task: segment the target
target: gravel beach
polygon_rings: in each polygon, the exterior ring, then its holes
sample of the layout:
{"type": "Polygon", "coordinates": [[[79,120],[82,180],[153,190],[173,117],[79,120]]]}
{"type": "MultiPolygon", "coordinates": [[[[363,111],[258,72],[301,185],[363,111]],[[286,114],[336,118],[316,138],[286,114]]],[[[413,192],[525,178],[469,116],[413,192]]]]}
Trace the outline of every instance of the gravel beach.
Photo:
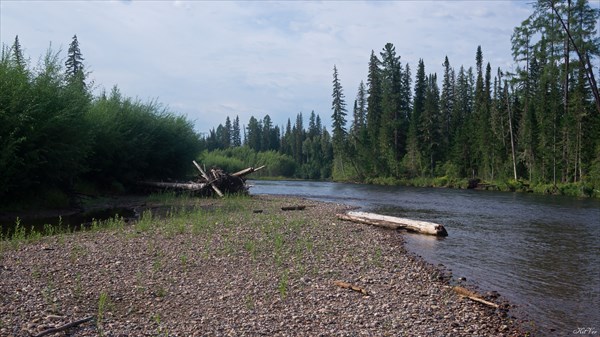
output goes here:
{"type": "Polygon", "coordinates": [[[188,198],[171,201],[169,210],[157,218],[158,209],[144,211],[139,221],[127,223],[118,219],[93,226],[90,230],[27,240],[2,241],[0,248],[0,336],[31,336],[89,317],[93,319],[50,335],[55,336],[461,336],[518,336],[525,335],[504,303],[497,309],[463,298],[454,292],[445,273],[405,250],[402,236],[399,232],[338,220],[335,215],[348,210],[347,206],[286,197],[257,196],[229,198],[221,200],[188,198]],[[306,205],[304,210],[282,211],[281,206],[306,205]],[[336,281],[348,283],[360,291],[336,286],[336,281]]]}

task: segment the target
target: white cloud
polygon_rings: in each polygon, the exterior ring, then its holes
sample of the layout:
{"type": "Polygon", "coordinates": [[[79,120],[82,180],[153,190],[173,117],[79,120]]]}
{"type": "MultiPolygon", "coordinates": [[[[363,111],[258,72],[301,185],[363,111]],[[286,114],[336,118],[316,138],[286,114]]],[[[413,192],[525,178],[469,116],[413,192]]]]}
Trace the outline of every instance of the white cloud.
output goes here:
{"type": "Polygon", "coordinates": [[[259,119],[268,113],[277,125],[281,125],[301,111],[306,114],[315,109],[327,124],[330,117],[332,68],[337,65],[349,108],[355,96],[359,82],[366,79],[369,56],[372,49],[378,55],[387,41],[393,43],[403,63],[408,62],[415,74],[418,58],[424,58],[427,72],[436,72],[441,76],[441,65],[446,54],[454,67],[474,65],[476,47],[481,44],[485,60],[491,62],[493,68],[511,65],[510,38],[513,28],[529,15],[530,9],[515,1],[406,1],[384,2],[258,2],[151,1],[75,2],[1,1],[0,41],[10,45],[17,33],[27,54],[35,61],[46,50],[50,41],[65,51],[74,33],[78,35],[85,61],[97,83],[109,89],[116,83],[125,95],[149,99],[157,98],[164,104],[196,121],[198,130],[207,130],[224,121],[225,117],[238,115],[244,125],[252,114],[259,119]]]}

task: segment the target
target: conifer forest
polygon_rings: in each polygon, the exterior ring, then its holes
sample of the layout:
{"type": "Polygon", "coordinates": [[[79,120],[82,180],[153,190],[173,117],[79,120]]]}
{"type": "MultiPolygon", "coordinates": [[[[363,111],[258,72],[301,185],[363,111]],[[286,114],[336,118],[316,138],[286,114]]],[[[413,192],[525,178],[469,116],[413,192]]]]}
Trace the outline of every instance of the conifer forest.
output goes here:
{"type": "Polygon", "coordinates": [[[396,45],[387,42],[380,50],[364,51],[368,77],[350,89],[340,84],[345,72],[332,64],[331,111],[298,113],[288,119],[286,125],[275,125],[269,115],[253,117],[241,122],[238,116],[227,116],[206,134],[196,132],[192,121],[171,111],[156,101],[144,102],[123,96],[116,85],[112,90],[95,93],[77,37],[73,36],[65,59],[50,48],[36,67],[29,64],[17,35],[13,44],[2,46],[0,64],[0,197],[2,201],[41,196],[67,199],[71,193],[100,188],[122,193],[141,180],[185,179],[193,172],[192,159],[230,171],[252,166],[267,165],[257,176],[308,179],[465,188],[474,179],[503,190],[600,197],[600,102],[596,80],[599,76],[600,41],[597,25],[600,13],[584,0],[539,2],[532,5],[532,14],[513,30],[511,38],[514,65],[510,71],[486,62],[485,50],[473,43],[473,65],[456,65],[444,55],[435,55],[443,65],[443,74],[429,73],[422,58],[417,64],[404,63],[396,45]]]}

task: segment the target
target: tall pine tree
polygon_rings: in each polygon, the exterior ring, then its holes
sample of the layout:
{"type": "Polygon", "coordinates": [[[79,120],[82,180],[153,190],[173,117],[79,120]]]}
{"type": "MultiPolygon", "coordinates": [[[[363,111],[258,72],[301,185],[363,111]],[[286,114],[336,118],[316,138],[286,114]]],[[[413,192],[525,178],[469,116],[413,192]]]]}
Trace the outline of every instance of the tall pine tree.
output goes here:
{"type": "Polygon", "coordinates": [[[407,121],[402,113],[401,93],[403,76],[400,60],[400,56],[396,55],[395,47],[391,43],[387,43],[381,53],[381,64],[382,86],[383,91],[382,100],[382,112],[380,124],[379,145],[384,162],[386,175],[398,176],[398,166],[399,160],[404,155],[405,147],[407,125],[407,121]]]}
{"type": "Polygon", "coordinates": [[[24,57],[22,48],[19,40],[18,35],[15,38],[13,45],[11,49],[14,62],[18,69],[24,70],[26,67],[26,61],[24,57]]]}
{"type": "Polygon", "coordinates": [[[411,177],[418,176],[421,172],[422,167],[421,160],[421,143],[420,131],[421,117],[424,111],[427,86],[424,61],[420,59],[418,64],[414,92],[413,105],[408,134],[407,145],[407,154],[404,160],[404,166],[411,177]]]}
{"type": "Polygon", "coordinates": [[[346,128],[346,117],[347,113],[345,100],[344,98],[343,89],[339,80],[337,68],[334,64],[333,73],[333,82],[332,105],[332,116],[333,135],[332,137],[334,153],[334,158],[336,159],[336,163],[334,163],[334,170],[339,167],[343,175],[345,175],[344,168],[344,163],[347,151],[346,150],[347,133],[346,128]]]}
{"type": "Polygon", "coordinates": [[[238,147],[242,145],[240,124],[239,117],[240,116],[236,116],[233,123],[232,130],[232,144],[234,147],[238,147]]]}
{"type": "Polygon", "coordinates": [[[85,80],[86,80],[86,76],[83,63],[84,59],[80,49],[78,40],[76,35],[74,35],[70,44],[68,50],[67,58],[65,62],[66,70],[66,75],[68,82],[72,84],[76,84],[79,88],[83,89],[87,88],[85,80]]]}
{"type": "Polygon", "coordinates": [[[379,67],[380,62],[373,50],[370,57],[367,84],[368,88],[367,111],[367,131],[369,138],[369,142],[368,147],[371,149],[370,156],[366,162],[368,172],[372,172],[376,176],[385,172],[381,158],[381,152],[378,143],[380,131],[382,114],[383,114],[382,103],[383,91],[382,86],[381,71],[379,67]]]}
{"type": "Polygon", "coordinates": [[[448,153],[452,140],[452,118],[454,103],[454,72],[450,65],[450,63],[447,56],[446,56],[443,63],[444,71],[442,86],[442,91],[440,99],[440,108],[442,128],[442,135],[440,149],[442,153],[448,153]]]}

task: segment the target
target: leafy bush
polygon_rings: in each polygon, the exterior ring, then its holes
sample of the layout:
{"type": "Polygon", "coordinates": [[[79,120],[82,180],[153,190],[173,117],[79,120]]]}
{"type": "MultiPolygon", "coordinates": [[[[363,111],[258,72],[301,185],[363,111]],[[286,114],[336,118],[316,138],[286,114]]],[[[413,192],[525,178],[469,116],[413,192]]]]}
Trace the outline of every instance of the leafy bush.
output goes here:
{"type": "Polygon", "coordinates": [[[559,191],[561,195],[574,196],[576,197],[584,195],[583,190],[583,185],[580,183],[568,183],[566,184],[562,184],[558,186],[559,191]]]}
{"type": "Polygon", "coordinates": [[[377,185],[392,186],[399,185],[402,183],[397,178],[391,177],[376,177],[378,178],[372,178],[368,183],[377,185]]]}
{"type": "Polygon", "coordinates": [[[446,161],[441,167],[442,172],[443,171],[444,176],[448,177],[449,178],[456,178],[460,177],[460,171],[456,164],[450,161],[446,161]]]}
{"type": "Polygon", "coordinates": [[[49,50],[37,69],[32,70],[13,61],[5,47],[0,62],[0,75],[2,89],[0,93],[0,170],[2,174],[0,180],[0,199],[9,195],[13,198],[27,195],[32,196],[44,188],[59,188],[66,190],[71,188],[76,177],[85,171],[90,143],[88,128],[84,117],[90,102],[88,94],[68,84],[59,62],[57,54],[49,50]]]}
{"type": "Polygon", "coordinates": [[[593,185],[586,183],[584,184],[582,184],[582,192],[584,196],[590,197],[594,197],[596,196],[600,197],[600,190],[596,190],[593,185]]]}
{"type": "Polygon", "coordinates": [[[204,151],[198,158],[200,162],[206,166],[215,166],[230,172],[234,172],[249,167],[258,167],[264,165],[264,169],[254,174],[253,177],[293,177],[296,171],[296,164],[291,157],[272,150],[263,152],[257,152],[245,146],[241,147],[229,148],[224,150],[204,151]]]}
{"type": "Polygon", "coordinates": [[[87,116],[90,125],[94,125],[92,132],[93,143],[91,157],[94,167],[85,175],[89,179],[102,181],[106,184],[110,184],[114,181],[129,185],[141,180],[166,180],[183,178],[193,170],[192,161],[200,150],[199,136],[194,132],[192,123],[182,117],[174,115],[155,102],[143,103],[122,97],[116,86],[107,98],[105,94],[95,100],[87,116]]]}
{"type": "Polygon", "coordinates": [[[451,188],[466,189],[468,188],[469,184],[469,183],[468,179],[452,179],[450,180],[449,181],[447,187],[451,188]]]}
{"type": "Polygon", "coordinates": [[[535,193],[546,194],[556,194],[557,192],[557,187],[552,184],[536,184],[538,185],[534,185],[533,188],[532,188],[535,193]]]}
{"type": "Polygon", "coordinates": [[[247,166],[241,160],[237,158],[229,157],[218,151],[208,152],[202,155],[201,163],[207,167],[217,167],[222,169],[228,172],[235,172],[241,170],[247,166]]]}
{"type": "Polygon", "coordinates": [[[296,169],[296,163],[290,156],[279,153],[275,151],[268,151],[266,152],[258,152],[256,158],[257,166],[262,165],[266,166],[264,170],[258,172],[260,176],[276,176],[293,177],[295,173],[296,169]]]}
{"type": "Polygon", "coordinates": [[[448,185],[449,180],[447,176],[441,176],[443,177],[438,177],[434,178],[433,183],[433,187],[447,187],[448,185]]]}
{"type": "MultiPolygon", "coordinates": [[[[58,191],[62,194],[70,194],[81,181],[123,192],[126,187],[142,179],[157,179],[182,178],[194,168],[190,163],[200,150],[200,142],[191,122],[180,116],[176,116],[155,102],[143,103],[122,97],[118,89],[114,88],[109,97],[103,94],[95,100],[82,82],[73,82],[63,69],[57,53],[49,50],[36,69],[32,69],[18,58],[14,50],[3,47],[0,63],[0,176],[0,200],[17,199],[30,199],[44,195],[44,191],[58,191]]],[[[64,198],[60,198],[60,204],[64,203],[64,198]]]]}

